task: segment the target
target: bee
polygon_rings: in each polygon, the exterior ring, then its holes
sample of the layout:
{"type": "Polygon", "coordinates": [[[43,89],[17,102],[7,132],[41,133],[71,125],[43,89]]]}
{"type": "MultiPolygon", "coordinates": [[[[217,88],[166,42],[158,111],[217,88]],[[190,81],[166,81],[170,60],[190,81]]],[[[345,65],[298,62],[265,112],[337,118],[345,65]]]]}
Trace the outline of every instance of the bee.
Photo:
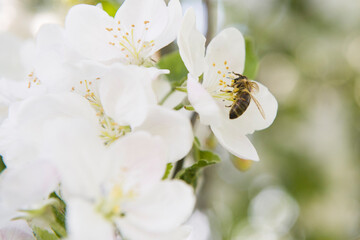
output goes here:
{"type": "Polygon", "coordinates": [[[230,87],[233,87],[234,101],[232,105],[231,105],[227,107],[231,107],[229,113],[229,118],[231,119],[235,119],[239,117],[245,112],[249,105],[252,98],[263,118],[265,119],[265,114],[260,104],[257,100],[252,94],[255,91],[259,91],[259,87],[257,83],[251,81],[245,76],[240,74],[234,73],[233,74],[237,76],[233,81],[230,87]]]}

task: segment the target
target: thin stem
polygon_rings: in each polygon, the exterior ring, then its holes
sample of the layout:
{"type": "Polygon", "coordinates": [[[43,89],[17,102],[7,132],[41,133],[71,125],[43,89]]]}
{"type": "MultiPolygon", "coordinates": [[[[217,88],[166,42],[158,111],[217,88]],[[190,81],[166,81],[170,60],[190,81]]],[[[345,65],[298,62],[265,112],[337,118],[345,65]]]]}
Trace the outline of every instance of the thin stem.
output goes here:
{"type": "Polygon", "coordinates": [[[171,94],[175,92],[175,89],[171,89],[163,98],[159,103],[159,105],[163,105],[167,99],[171,96],[171,94]]]}

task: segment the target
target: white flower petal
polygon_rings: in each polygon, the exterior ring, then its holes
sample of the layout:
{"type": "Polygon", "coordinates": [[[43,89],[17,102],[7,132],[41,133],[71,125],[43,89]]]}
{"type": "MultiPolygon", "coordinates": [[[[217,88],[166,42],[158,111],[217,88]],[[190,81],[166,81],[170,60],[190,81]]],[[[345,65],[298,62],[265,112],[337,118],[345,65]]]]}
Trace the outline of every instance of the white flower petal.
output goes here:
{"type": "Polygon", "coordinates": [[[227,80],[225,75],[229,72],[243,73],[245,60],[245,42],[243,36],[240,31],[234,28],[227,28],[219,33],[208,45],[205,58],[207,69],[205,69],[204,78],[203,84],[205,88],[211,91],[218,87],[219,80],[221,79],[225,81],[227,80]]]}
{"type": "Polygon", "coordinates": [[[93,122],[83,119],[76,118],[70,119],[61,118],[48,123],[44,127],[45,135],[42,156],[55,164],[60,173],[63,196],[66,199],[74,196],[81,197],[88,199],[96,199],[100,194],[100,184],[107,178],[109,169],[111,163],[103,159],[104,155],[105,147],[99,136],[96,127],[97,121],[93,122]]]}
{"type": "Polygon", "coordinates": [[[216,102],[214,98],[209,94],[203,86],[199,83],[189,74],[188,77],[187,84],[188,98],[190,102],[194,108],[199,114],[201,123],[207,125],[211,125],[216,126],[221,123],[221,115],[222,113],[220,107],[216,102]]]}
{"type": "Polygon", "coordinates": [[[108,170],[108,174],[115,179],[121,176],[124,180],[125,188],[131,189],[135,187],[141,192],[145,192],[161,179],[165,170],[167,161],[166,154],[166,150],[164,142],[161,138],[152,136],[148,133],[144,132],[136,132],[121,138],[115,142],[107,149],[107,153],[103,158],[104,161],[109,161],[111,164],[111,169],[108,170]]]}
{"type": "Polygon", "coordinates": [[[160,136],[164,141],[166,143],[169,161],[174,162],[182,158],[187,155],[190,150],[192,146],[193,138],[192,128],[189,119],[180,113],[163,107],[157,106],[153,106],[150,110],[144,122],[139,127],[135,128],[135,131],[143,130],[148,132],[155,136],[160,136]]]}
{"type": "Polygon", "coordinates": [[[121,27],[125,28],[124,31],[130,33],[133,28],[135,39],[143,39],[147,41],[153,40],[163,32],[166,26],[169,17],[169,13],[166,5],[164,0],[133,0],[129,1],[125,1],[119,9],[115,16],[115,20],[121,22],[121,27]],[[146,21],[149,21],[149,23],[145,24],[146,21]],[[146,27],[149,30],[145,30],[146,27]]]}
{"type": "Polygon", "coordinates": [[[95,60],[104,61],[121,57],[121,52],[120,48],[115,48],[108,43],[113,40],[106,29],[107,28],[111,28],[115,21],[104,11],[98,7],[81,4],[71,8],[66,18],[65,27],[66,34],[69,41],[82,55],[95,60]]]}
{"type": "Polygon", "coordinates": [[[98,213],[95,211],[95,207],[87,202],[79,199],[72,199],[67,202],[67,227],[69,235],[69,240],[77,240],[81,239],[92,240],[114,240],[114,231],[110,221],[109,222],[98,213]]]}
{"type": "Polygon", "coordinates": [[[206,40],[204,36],[196,29],[195,14],[194,10],[190,7],[185,14],[178,37],[178,41],[179,51],[182,59],[184,63],[191,75],[195,77],[199,77],[204,71],[205,61],[204,57],[205,51],[205,42],[206,40]]]}
{"type": "Polygon", "coordinates": [[[124,66],[120,65],[114,65],[100,81],[99,89],[100,99],[103,105],[106,114],[114,119],[119,125],[130,125],[131,127],[135,127],[141,124],[145,119],[148,109],[149,104],[153,104],[156,103],[156,98],[154,93],[151,89],[151,81],[161,73],[158,69],[155,73],[154,70],[136,66],[124,66]]]}
{"type": "Polygon", "coordinates": [[[211,126],[211,128],[217,139],[221,145],[231,153],[236,156],[243,159],[246,159],[255,161],[259,161],[259,158],[255,148],[246,136],[241,134],[236,134],[239,132],[231,126],[227,125],[224,125],[224,126],[220,128],[211,126]]]}
{"type": "Polygon", "coordinates": [[[119,220],[118,219],[117,224],[119,227],[121,232],[126,239],[147,240],[170,240],[168,239],[175,240],[188,240],[188,238],[191,232],[192,228],[188,226],[183,226],[179,227],[174,230],[163,232],[153,232],[145,231],[142,229],[129,223],[125,220],[119,220]]]}
{"type": "Polygon", "coordinates": [[[21,40],[14,36],[7,33],[1,33],[0,36],[0,77],[5,77],[15,81],[20,81],[25,78],[26,74],[26,70],[22,64],[21,54],[21,48],[22,44],[21,40]]]}
{"type": "Polygon", "coordinates": [[[165,232],[176,228],[186,221],[191,214],[195,203],[195,198],[193,190],[190,186],[179,180],[170,181],[166,180],[158,183],[147,195],[135,200],[127,205],[125,211],[125,218],[128,223],[134,226],[137,226],[145,231],[154,232],[165,232]]]}
{"type": "Polygon", "coordinates": [[[44,123],[61,117],[78,117],[88,119],[94,119],[90,121],[97,123],[97,119],[95,111],[93,110],[87,100],[77,94],[71,93],[60,94],[46,95],[29,98],[21,102],[11,105],[9,111],[9,116],[3,123],[0,128],[0,151],[4,158],[5,164],[9,167],[21,164],[38,159],[43,139],[43,129],[44,123]]]}
{"type": "Polygon", "coordinates": [[[59,177],[55,166],[46,161],[37,161],[17,168],[11,169],[8,168],[1,174],[2,176],[0,183],[0,191],[1,201],[8,206],[14,208],[25,208],[31,205],[39,203],[44,199],[46,199],[50,193],[54,191],[59,182],[59,177]]]}
{"type": "Polygon", "coordinates": [[[177,35],[180,28],[182,16],[182,9],[179,0],[171,0],[168,5],[168,18],[167,25],[163,31],[162,34],[157,37],[154,42],[154,46],[151,53],[153,53],[164,47],[173,41],[174,41],[177,35]]]}
{"type": "Polygon", "coordinates": [[[70,91],[73,86],[75,81],[77,82],[84,79],[79,76],[78,64],[83,58],[74,50],[70,48],[65,39],[65,32],[60,26],[53,24],[48,24],[41,27],[37,35],[36,42],[36,54],[34,64],[34,76],[40,79],[42,85],[45,85],[49,91],[53,92],[66,91],[70,91]]]}

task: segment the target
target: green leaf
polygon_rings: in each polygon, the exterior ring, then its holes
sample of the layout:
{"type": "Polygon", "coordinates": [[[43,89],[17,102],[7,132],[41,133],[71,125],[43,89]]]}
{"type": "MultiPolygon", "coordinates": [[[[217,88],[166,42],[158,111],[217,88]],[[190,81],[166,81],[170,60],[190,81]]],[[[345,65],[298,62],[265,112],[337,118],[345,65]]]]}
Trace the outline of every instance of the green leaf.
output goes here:
{"type": "Polygon", "coordinates": [[[244,73],[242,73],[250,79],[255,79],[257,74],[259,63],[257,55],[255,51],[254,42],[251,38],[246,37],[245,39],[246,53],[245,66],[244,73]]]}
{"type": "Polygon", "coordinates": [[[196,189],[197,184],[197,180],[201,169],[208,166],[215,164],[221,161],[220,157],[216,154],[210,151],[202,150],[200,150],[200,144],[199,140],[195,137],[194,143],[193,146],[193,153],[195,161],[193,165],[178,172],[176,176],[177,179],[180,179],[191,185],[196,189]]]}
{"type": "Polygon", "coordinates": [[[115,1],[107,0],[101,0],[100,3],[101,3],[104,10],[105,11],[111,16],[114,17],[117,11],[120,6],[120,4],[115,1]]]}
{"type": "Polygon", "coordinates": [[[162,69],[166,69],[170,70],[170,74],[167,74],[166,76],[170,83],[172,87],[173,88],[180,87],[184,83],[187,78],[187,74],[188,72],[182,60],[178,51],[176,51],[169,54],[162,56],[160,60],[157,64],[158,67],[162,69]]]}
{"type": "Polygon", "coordinates": [[[64,201],[54,192],[51,195],[50,193],[50,198],[52,198],[56,200],[56,201],[51,207],[53,215],[54,213],[55,220],[51,227],[57,235],[62,236],[66,236],[66,226],[65,221],[66,205],[64,201]]]}
{"type": "Polygon", "coordinates": [[[56,236],[56,235],[49,232],[48,231],[36,226],[33,226],[32,229],[36,239],[39,240],[56,240],[61,239],[56,236]]]}
{"type": "Polygon", "coordinates": [[[2,157],[0,154],[0,174],[6,167],[2,159],[2,157]]]}
{"type": "Polygon", "coordinates": [[[167,163],[165,172],[162,178],[162,180],[163,180],[167,179],[173,167],[173,164],[171,163],[167,163]]]}

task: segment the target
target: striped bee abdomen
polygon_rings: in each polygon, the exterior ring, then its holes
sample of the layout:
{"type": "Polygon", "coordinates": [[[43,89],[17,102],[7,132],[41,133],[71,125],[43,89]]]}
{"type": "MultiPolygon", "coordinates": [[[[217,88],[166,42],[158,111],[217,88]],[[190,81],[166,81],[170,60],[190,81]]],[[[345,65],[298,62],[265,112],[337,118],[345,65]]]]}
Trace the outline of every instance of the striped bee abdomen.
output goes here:
{"type": "Polygon", "coordinates": [[[235,119],[242,115],[245,112],[249,105],[251,100],[251,96],[249,92],[247,91],[242,91],[244,92],[239,92],[237,97],[236,98],[236,99],[232,105],[230,110],[229,113],[229,118],[231,119],[235,119]]]}

